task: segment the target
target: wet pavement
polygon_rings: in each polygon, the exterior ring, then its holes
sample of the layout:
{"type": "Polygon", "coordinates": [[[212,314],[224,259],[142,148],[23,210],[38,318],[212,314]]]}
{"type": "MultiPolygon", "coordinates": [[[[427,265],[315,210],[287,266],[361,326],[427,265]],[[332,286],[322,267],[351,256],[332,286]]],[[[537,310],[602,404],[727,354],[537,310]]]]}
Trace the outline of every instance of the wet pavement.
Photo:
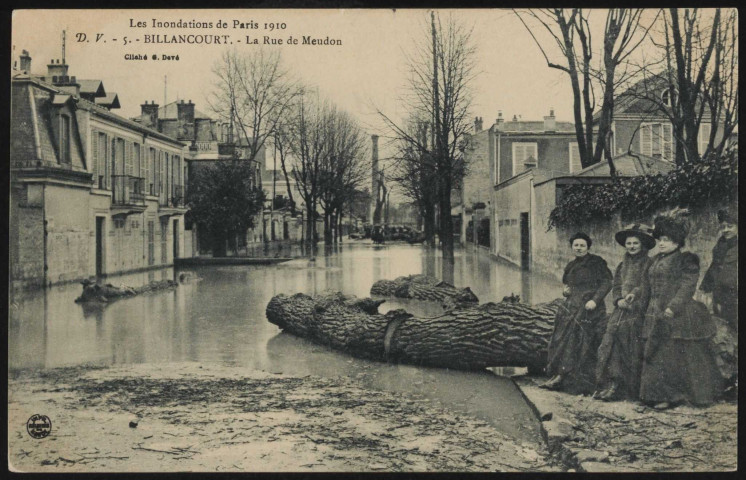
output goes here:
{"type": "MultiPolygon", "coordinates": [[[[216,266],[191,268],[197,278],[173,290],[124,299],[103,307],[85,309],[73,301],[82,292],[79,284],[64,285],[41,291],[11,294],[9,334],[9,369],[41,369],[85,364],[112,365],[148,363],[166,366],[173,362],[218,362],[273,373],[351,378],[372,389],[422,395],[453,409],[482,419],[507,435],[523,441],[539,442],[539,425],[511,380],[488,373],[472,373],[371,362],[347,356],[284,333],[265,319],[265,304],[277,293],[317,294],[330,289],[365,298],[375,280],[422,273],[437,274],[440,269],[438,255],[420,246],[400,245],[375,246],[366,242],[347,243],[327,254],[319,253],[314,260],[303,258],[272,266],[216,266]]],[[[545,302],[560,296],[561,286],[555,280],[527,274],[512,266],[489,259],[484,250],[470,248],[456,251],[455,282],[458,287],[470,286],[482,302],[495,301],[514,293],[529,303],[545,302]]],[[[174,277],[173,268],[110,278],[109,283],[133,286],[174,277]]],[[[424,302],[391,301],[381,306],[380,311],[402,307],[420,315],[436,315],[440,309],[424,302]]]]}

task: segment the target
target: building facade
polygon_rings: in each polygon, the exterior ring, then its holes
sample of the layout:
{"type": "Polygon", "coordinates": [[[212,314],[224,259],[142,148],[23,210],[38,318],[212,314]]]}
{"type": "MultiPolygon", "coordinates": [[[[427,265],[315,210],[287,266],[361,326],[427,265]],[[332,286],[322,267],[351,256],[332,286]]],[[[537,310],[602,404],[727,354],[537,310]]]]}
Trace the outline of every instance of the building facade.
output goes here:
{"type": "Polygon", "coordinates": [[[10,285],[19,287],[42,286],[171,265],[184,254],[184,158],[187,149],[182,142],[113,113],[120,103],[115,93],[106,93],[100,81],[79,80],[68,74],[68,65],[59,60],[49,63],[46,76],[31,74],[31,57],[24,50],[18,70],[14,71],[11,83],[11,129],[10,162],[11,186],[10,231],[10,285]]]}

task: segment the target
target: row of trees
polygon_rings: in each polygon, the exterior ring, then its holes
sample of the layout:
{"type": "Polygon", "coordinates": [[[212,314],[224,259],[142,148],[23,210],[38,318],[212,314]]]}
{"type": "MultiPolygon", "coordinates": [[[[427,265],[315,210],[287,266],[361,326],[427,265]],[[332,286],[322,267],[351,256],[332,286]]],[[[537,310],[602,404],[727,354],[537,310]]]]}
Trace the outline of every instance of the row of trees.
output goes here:
{"type": "Polygon", "coordinates": [[[342,214],[358,205],[363,181],[369,165],[364,134],[353,118],[301,82],[284,64],[278,50],[257,49],[250,52],[226,51],[214,65],[215,87],[209,100],[211,108],[222,121],[231,125],[230,140],[238,145],[231,160],[216,162],[195,171],[191,180],[188,199],[193,220],[207,229],[213,238],[213,251],[219,254],[225,250],[221,246],[254,227],[254,219],[264,206],[265,197],[262,192],[260,155],[272,149],[273,161],[278,160],[288,192],[288,203],[294,216],[296,202],[303,202],[305,213],[305,240],[310,245],[317,241],[316,222],[319,210],[323,212],[325,242],[338,240],[342,214]],[[295,180],[300,199],[295,199],[291,179],[295,180]]]}

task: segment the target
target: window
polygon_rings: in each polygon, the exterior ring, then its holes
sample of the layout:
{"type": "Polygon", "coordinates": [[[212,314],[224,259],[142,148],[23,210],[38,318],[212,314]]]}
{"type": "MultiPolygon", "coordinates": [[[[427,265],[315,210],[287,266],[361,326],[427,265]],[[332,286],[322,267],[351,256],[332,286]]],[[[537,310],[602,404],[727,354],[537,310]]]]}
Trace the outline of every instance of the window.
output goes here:
{"type": "Polygon", "coordinates": [[[137,143],[133,143],[133,176],[137,177],[141,177],[142,170],[141,163],[141,146],[137,143]]]}
{"type": "Polygon", "coordinates": [[[709,142],[709,138],[711,134],[711,124],[707,123],[701,123],[699,128],[698,135],[698,152],[700,156],[703,156],[708,146],[709,142]]]}
{"type": "Polygon", "coordinates": [[[671,107],[677,100],[677,92],[674,88],[669,88],[664,90],[661,94],[661,103],[666,106],[671,107]]]}
{"type": "Polygon", "coordinates": [[[513,176],[531,167],[536,167],[538,162],[538,150],[537,143],[530,143],[516,142],[512,144],[513,168],[513,176]]]}
{"type": "Polygon", "coordinates": [[[94,183],[94,188],[105,189],[106,187],[107,165],[107,152],[108,140],[106,134],[102,132],[95,132],[92,139],[93,141],[92,149],[94,153],[93,163],[94,183]]]}
{"type": "Polygon", "coordinates": [[[70,142],[70,117],[66,115],[60,115],[59,120],[59,159],[60,163],[71,163],[70,142]]]}
{"type": "Polygon", "coordinates": [[[569,142],[569,172],[574,173],[578,172],[582,169],[582,165],[580,157],[579,148],[577,142],[569,142]]]}
{"type": "Polygon", "coordinates": [[[148,174],[147,178],[148,188],[148,194],[155,195],[155,183],[156,161],[156,151],[154,148],[150,148],[150,155],[148,161],[148,174]]]}
{"type": "Polygon", "coordinates": [[[668,161],[673,161],[672,125],[669,123],[643,123],[640,128],[640,153],[651,157],[658,158],[668,161]]]}

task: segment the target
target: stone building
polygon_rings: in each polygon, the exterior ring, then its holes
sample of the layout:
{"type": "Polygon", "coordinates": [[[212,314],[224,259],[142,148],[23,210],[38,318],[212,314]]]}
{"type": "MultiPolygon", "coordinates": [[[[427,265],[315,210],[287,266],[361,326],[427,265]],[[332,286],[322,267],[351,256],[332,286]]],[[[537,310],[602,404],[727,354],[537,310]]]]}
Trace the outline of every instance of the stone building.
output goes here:
{"type": "Polygon", "coordinates": [[[11,287],[44,286],[96,276],[101,278],[120,273],[172,265],[184,253],[184,158],[187,151],[182,142],[113,113],[120,103],[116,94],[106,91],[99,80],[80,80],[68,75],[68,66],[63,59],[50,62],[45,75],[31,74],[31,58],[25,50],[21,55],[19,68],[12,72],[11,87],[10,176],[11,193],[9,242],[11,287]]]}

